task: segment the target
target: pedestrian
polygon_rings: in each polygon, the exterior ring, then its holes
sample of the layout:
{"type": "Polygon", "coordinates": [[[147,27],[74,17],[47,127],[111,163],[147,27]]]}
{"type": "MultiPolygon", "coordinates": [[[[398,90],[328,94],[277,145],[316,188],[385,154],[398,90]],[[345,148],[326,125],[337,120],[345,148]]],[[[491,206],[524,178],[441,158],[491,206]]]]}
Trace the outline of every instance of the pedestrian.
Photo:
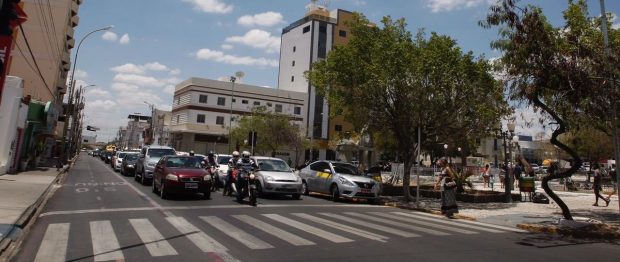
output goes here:
{"type": "Polygon", "coordinates": [[[458,207],[456,201],[456,183],[454,180],[454,173],[448,165],[446,160],[443,158],[436,163],[441,167],[440,175],[435,185],[436,191],[439,187],[441,190],[441,213],[449,218],[453,218],[454,214],[458,212],[458,207]]]}
{"type": "Polygon", "coordinates": [[[488,164],[487,163],[483,169],[482,169],[483,187],[490,187],[490,165],[488,164]]]}
{"type": "Polygon", "coordinates": [[[508,170],[507,165],[501,164],[500,165],[500,169],[499,178],[501,186],[501,188],[504,188],[505,184],[505,178],[508,170]]]}
{"type": "Polygon", "coordinates": [[[516,185],[514,186],[518,187],[518,184],[521,177],[523,171],[523,167],[521,163],[518,163],[515,167],[513,172],[514,176],[514,182],[516,185]]]}
{"type": "Polygon", "coordinates": [[[598,163],[597,163],[593,165],[594,173],[594,177],[593,188],[595,196],[595,202],[592,206],[598,206],[598,199],[600,198],[604,201],[606,202],[606,206],[608,206],[610,201],[610,198],[606,198],[601,195],[600,192],[602,189],[602,177],[599,168],[598,163]]]}

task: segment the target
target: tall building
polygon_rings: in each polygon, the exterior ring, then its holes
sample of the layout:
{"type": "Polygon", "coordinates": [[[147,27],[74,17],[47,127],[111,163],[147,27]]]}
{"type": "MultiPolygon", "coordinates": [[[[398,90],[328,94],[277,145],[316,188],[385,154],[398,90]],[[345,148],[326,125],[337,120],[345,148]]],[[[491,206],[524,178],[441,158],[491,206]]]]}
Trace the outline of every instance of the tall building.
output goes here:
{"type": "Polygon", "coordinates": [[[306,157],[313,159],[336,159],[336,152],[328,147],[329,139],[334,137],[340,132],[352,131],[352,126],[341,117],[329,118],[329,107],[325,98],[317,94],[316,88],[304,78],[304,72],[310,70],[312,63],[326,58],[328,53],[336,46],[347,44],[349,40],[350,30],[345,23],[352,19],[353,14],[348,11],[337,9],[330,12],[324,7],[316,5],[314,0],[308,8],[306,15],[283,29],[281,39],[280,59],[278,83],[278,89],[306,93],[307,114],[306,116],[307,136],[315,140],[316,147],[312,155],[306,157]]]}

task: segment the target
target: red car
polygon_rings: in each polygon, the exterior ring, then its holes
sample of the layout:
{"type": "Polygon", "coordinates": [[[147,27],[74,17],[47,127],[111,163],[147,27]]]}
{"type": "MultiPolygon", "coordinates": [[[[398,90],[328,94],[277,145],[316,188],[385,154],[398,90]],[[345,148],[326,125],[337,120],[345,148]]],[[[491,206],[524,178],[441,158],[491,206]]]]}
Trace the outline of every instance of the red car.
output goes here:
{"type": "Polygon", "coordinates": [[[156,165],[154,169],[152,188],[154,193],[159,194],[162,199],[168,198],[173,194],[192,194],[201,193],[204,199],[210,199],[211,178],[207,171],[203,168],[203,164],[199,158],[192,156],[163,156],[156,165]]]}

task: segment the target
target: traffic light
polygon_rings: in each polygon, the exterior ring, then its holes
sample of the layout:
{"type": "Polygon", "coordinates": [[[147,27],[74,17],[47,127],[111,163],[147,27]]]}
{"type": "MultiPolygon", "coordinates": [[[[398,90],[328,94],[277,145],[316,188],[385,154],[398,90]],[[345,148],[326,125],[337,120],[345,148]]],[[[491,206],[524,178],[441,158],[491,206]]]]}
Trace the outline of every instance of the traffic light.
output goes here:
{"type": "Polygon", "coordinates": [[[257,137],[257,132],[249,132],[248,134],[248,138],[247,140],[249,145],[256,147],[257,141],[256,143],[257,137]]]}

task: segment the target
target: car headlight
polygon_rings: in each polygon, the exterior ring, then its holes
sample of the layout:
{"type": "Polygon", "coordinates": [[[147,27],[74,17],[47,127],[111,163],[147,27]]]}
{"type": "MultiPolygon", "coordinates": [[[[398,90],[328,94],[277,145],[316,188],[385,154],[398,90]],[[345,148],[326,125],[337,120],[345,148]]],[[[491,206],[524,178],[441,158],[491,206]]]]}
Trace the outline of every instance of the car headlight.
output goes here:
{"type": "Polygon", "coordinates": [[[128,168],[133,168],[134,166],[130,164],[131,165],[127,165],[128,168]]]}
{"type": "Polygon", "coordinates": [[[166,180],[177,181],[178,183],[178,176],[173,174],[169,174],[167,175],[166,176],[166,180]]]}
{"type": "Polygon", "coordinates": [[[301,182],[301,177],[297,175],[295,175],[295,181],[297,182],[301,182]]]}
{"type": "Polygon", "coordinates": [[[208,174],[203,177],[204,181],[210,181],[211,180],[211,176],[212,175],[208,174]]]}
{"type": "Polygon", "coordinates": [[[341,184],[348,186],[354,186],[356,185],[352,182],[343,177],[340,177],[338,178],[341,184]]]}
{"type": "Polygon", "coordinates": [[[250,174],[250,179],[255,179],[255,174],[251,173],[253,174],[250,174]]]}
{"type": "Polygon", "coordinates": [[[274,181],[275,179],[273,177],[266,175],[264,176],[263,176],[266,181],[274,181]]]}
{"type": "Polygon", "coordinates": [[[156,163],[149,162],[148,161],[147,166],[152,167],[154,167],[156,163]]]}

